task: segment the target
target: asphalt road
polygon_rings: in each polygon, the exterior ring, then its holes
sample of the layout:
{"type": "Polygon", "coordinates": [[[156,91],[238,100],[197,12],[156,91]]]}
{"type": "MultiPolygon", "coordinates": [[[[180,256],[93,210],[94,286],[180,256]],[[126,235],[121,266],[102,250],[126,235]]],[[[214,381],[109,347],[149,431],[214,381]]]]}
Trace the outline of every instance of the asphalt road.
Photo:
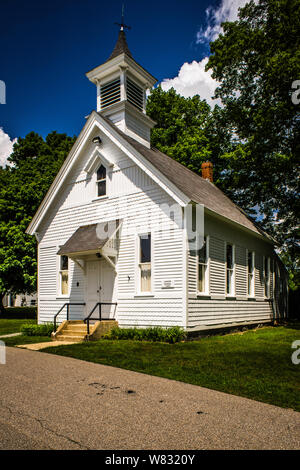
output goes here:
{"type": "Polygon", "coordinates": [[[179,382],[44,353],[7,347],[7,364],[0,366],[0,449],[168,449],[300,449],[300,413],[285,409],[179,382]]]}

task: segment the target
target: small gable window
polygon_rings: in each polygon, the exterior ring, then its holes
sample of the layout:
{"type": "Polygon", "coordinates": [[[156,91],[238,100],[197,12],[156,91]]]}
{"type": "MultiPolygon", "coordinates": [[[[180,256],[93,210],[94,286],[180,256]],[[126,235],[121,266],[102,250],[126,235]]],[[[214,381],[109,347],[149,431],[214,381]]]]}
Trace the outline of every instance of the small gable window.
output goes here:
{"type": "Polygon", "coordinates": [[[106,194],[106,168],[101,164],[97,171],[97,195],[98,197],[107,195],[106,194]]]}

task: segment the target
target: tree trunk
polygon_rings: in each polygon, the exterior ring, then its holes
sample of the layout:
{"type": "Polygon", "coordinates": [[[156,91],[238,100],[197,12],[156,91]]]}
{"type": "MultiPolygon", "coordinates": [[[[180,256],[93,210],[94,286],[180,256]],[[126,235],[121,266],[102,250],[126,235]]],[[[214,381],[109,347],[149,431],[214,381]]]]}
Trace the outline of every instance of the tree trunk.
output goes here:
{"type": "Polygon", "coordinates": [[[0,293],[0,316],[4,315],[5,313],[5,308],[3,304],[3,300],[5,293],[0,293]]]}

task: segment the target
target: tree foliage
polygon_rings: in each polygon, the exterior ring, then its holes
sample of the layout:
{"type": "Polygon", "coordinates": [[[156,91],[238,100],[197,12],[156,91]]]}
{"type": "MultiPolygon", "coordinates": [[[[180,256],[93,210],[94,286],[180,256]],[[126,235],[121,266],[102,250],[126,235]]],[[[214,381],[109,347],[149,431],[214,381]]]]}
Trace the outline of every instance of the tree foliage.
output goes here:
{"type": "Polygon", "coordinates": [[[292,88],[293,82],[300,78],[300,0],[259,0],[258,4],[252,1],[239,11],[238,21],[223,23],[224,32],[211,45],[211,54],[207,67],[212,69],[214,78],[221,82],[216,91],[216,97],[220,97],[224,105],[225,121],[235,137],[234,146],[221,157],[226,161],[227,171],[224,175],[224,184],[232,198],[249,213],[254,206],[261,215],[264,227],[277,239],[281,248],[281,255],[292,270],[293,283],[299,283],[299,217],[299,202],[300,104],[294,105],[291,94],[296,91],[292,88]]]}
{"type": "Polygon", "coordinates": [[[50,133],[45,140],[38,134],[32,132],[24,138],[19,138],[9,159],[10,165],[0,169],[0,292],[1,298],[6,292],[19,293],[33,293],[36,289],[36,241],[33,237],[25,233],[26,229],[47,191],[73,144],[75,139],[55,132],[50,133]]]}
{"type": "Polygon", "coordinates": [[[214,164],[214,174],[215,180],[221,184],[220,175],[224,167],[224,162],[220,160],[220,156],[228,147],[230,143],[230,133],[225,126],[216,124],[222,120],[222,110],[217,106],[213,111],[205,100],[201,100],[199,94],[190,98],[185,98],[181,96],[172,88],[165,93],[160,86],[152,90],[147,102],[147,114],[158,124],[152,129],[151,138],[151,144],[192,170],[201,175],[201,166],[202,162],[209,160],[214,164]]]}
{"type": "Polygon", "coordinates": [[[222,100],[223,108],[215,107],[213,111],[201,97],[185,98],[176,94],[175,89],[165,92],[160,88],[153,91],[148,99],[147,112],[157,123],[152,132],[152,144],[191,169],[199,173],[203,160],[210,159],[214,165],[215,183],[236,203],[241,207],[278,241],[281,257],[291,270],[291,288],[299,284],[299,198],[300,106],[292,102],[293,82],[300,78],[300,0],[260,0],[257,4],[252,1],[240,10],[238,21],[223,23],[224,32],[211,45],[211,55],[207,67],[212,69],[214,78],[220,82],[215,95],[222,100]]]}

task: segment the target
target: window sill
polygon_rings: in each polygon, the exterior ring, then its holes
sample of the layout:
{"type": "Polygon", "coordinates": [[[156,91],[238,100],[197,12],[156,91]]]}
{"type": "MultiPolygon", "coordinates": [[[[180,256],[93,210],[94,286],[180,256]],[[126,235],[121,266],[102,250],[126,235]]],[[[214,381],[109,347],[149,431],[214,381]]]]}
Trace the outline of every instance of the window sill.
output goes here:
{"type": "Polygon", "coordinates": [[[147,297],[154,297],[154,294],[150,292],[148,293],[144,292],[146,293],[139,293],[134,295],[134,298],[147,297]]]}
{"type": "Polygon", "coordinates": [[[93,199],[92,198],[92,202],[100,200],[105,200],[109,198],[109,196],[107,195],[103,196],[100,196],[93,199]]]}
{"type": "Polygon", "coordinates": [[[69,294],[67,295],[57,295],[56,298],[57,300],[62,299],[67,299],[71,296],[69,294]]]}
{"type": "Polygon", "coordinates": [[[197,292],[197,297],[210,297],[210,296],[209,292],[197,292]]]}

